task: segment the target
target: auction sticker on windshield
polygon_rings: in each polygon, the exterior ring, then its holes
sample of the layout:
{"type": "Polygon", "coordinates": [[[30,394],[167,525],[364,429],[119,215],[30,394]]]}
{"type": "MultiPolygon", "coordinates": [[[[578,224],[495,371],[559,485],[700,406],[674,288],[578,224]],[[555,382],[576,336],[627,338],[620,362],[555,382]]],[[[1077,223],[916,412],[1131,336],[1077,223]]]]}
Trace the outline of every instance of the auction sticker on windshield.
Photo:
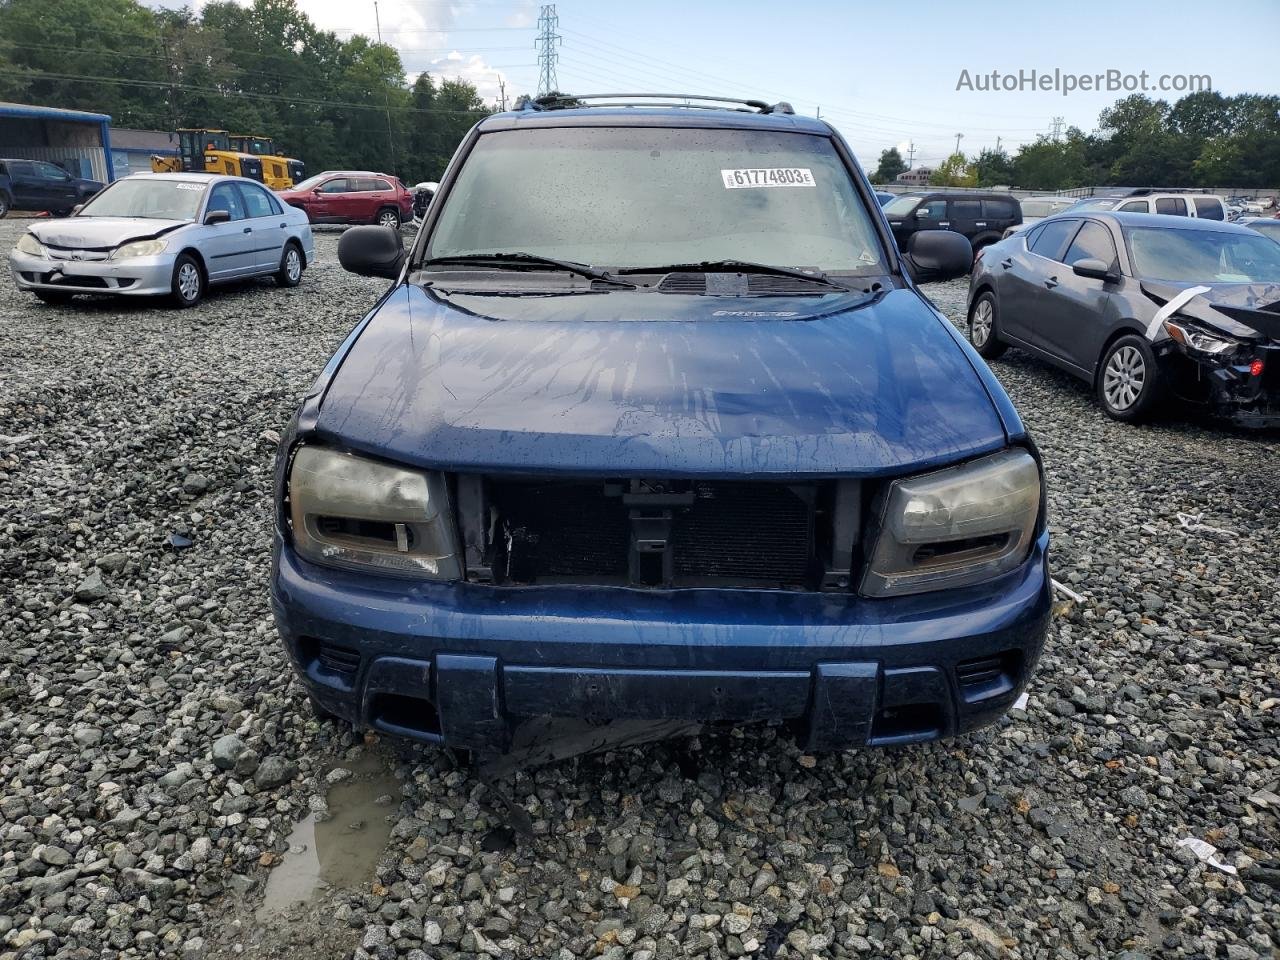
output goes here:
{"type": "Polygon", "coordinates": [[[812,187],[816,185],[810,168],[751,168],[747,169],[721,169],[724,188],[729,189],[763,187],[812,187]]]}

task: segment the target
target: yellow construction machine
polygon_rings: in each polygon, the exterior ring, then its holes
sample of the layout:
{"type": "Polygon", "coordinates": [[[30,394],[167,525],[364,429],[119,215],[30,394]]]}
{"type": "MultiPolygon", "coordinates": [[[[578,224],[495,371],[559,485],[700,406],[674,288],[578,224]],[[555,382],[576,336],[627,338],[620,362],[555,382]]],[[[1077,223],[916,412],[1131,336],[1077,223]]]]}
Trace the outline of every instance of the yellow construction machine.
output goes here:
{"type": "Polygon", "coordinates": [[[240,176],[263,182],[263,160],[249,153],[239,151],[232,147],[226,130],[202,128],[184,128],[178,130],[179,156],[151,156],[152,172],[206,172],[240,176]]]}
{"type": "Polygon", "coordinates": [[[259,157],[263,164],[263,182],[269,187],[275,190],[286,190],[305,179],[305,165],[301,160],[284,156],[276,151],[272,138],[239,134],[229,137],[232,148],[242,153],[259,157]]]}

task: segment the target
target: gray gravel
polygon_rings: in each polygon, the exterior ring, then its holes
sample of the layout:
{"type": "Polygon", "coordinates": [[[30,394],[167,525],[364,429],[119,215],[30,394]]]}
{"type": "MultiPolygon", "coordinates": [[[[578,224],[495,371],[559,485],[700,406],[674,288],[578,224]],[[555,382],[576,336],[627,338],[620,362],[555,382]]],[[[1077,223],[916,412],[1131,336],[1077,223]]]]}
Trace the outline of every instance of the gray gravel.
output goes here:
{"type": "MultiPolygon", "coordinates": [[[[1275,957],[1279,941],[1280,690],[1277,441],[1198,422],[1131,428],[1106,421],[1084,386],[1014,351],[994,366],[1035,433],[1048,462],[1057,577],[1085,599],[1062,604],[1027,708],[977,736],[922,748],[810,758],[769,729],[619,751],[520,774],[499,787],[532,821],[532,838],[515,833],[502,797],[439,751],[393,749],[311,716],[278,647],[268,611],[269,487],[274,441],[311,379],[383,285],[344,274],[334,264],[335,231],[319,236],[320,260],[293,291],[258,282],[215,294],[193,312],[107,302],[48,308],[0,281],[0,959],[182,956],[623,958],[708,957],[1275,957]],[[374,756],[395,773],[400,795],[379,798],[392,823],[390,845],[373,874],[280,918],[254,913],[295,823],[347,784],[345,772],[374,756]],[[1211,842],[1232,876],[1177,846],[1187,836],[1211,842]]],[[[963,283],[929,290],[953,318],[963,311],[963,283]]],[[[0,221],[0,251],[8,251],[24,223],[0,221]]]]}

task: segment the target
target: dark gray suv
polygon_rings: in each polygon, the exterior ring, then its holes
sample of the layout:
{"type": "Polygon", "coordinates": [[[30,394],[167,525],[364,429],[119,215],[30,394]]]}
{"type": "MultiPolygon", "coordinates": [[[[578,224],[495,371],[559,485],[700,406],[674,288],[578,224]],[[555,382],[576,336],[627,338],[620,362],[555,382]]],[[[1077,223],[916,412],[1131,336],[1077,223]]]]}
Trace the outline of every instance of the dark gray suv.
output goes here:
{"type": "Polygon", "coordinates": [[[902,195],[883,207],[899,248],[905,250],[909,238],[921,230],[947,230],[959,233],[969,240],[975,252],[1001,239],[1007,229],[1022,223],[1022,212],[1018,199],[1007,194],[948,191],[902,195]]]}

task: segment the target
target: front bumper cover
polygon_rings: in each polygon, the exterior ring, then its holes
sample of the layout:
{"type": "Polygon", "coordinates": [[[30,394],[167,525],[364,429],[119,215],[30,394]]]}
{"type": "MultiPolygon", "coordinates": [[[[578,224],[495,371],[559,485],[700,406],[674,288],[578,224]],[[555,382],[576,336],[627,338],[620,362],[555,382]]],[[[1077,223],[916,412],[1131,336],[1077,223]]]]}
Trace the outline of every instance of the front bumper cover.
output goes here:
{"type": "Polygon", "coordinates": [[[465,584],[405,584],[315,567],[277,539],[272,591],[273,610],[287,653],[310,696],[326,710],[360,727],[490,754],[505,752],[522,726],[558,718],[602,725],[640,721],[738,724],[774,720],[789,721],[807,750],[918,743],[966,732],[993,722],[1008,709],[1028,680],[1044,644],[1051,604],[1045,532],[1022,567],[980,588],[889,600],[753,591],[686,590],[673,592],[561,587],[503,589],[465,584]]]}
{"type": "Polygon", "coordinates": [[[9,264],[15,285],[22,291],[46,290],[72,293],[147,296],[168,294],[171,290],[173,267],[177,256],[168,254],[115,261],[110,260],[82,261],[36,257],[15,251],[10,253],[9,264]]]}

